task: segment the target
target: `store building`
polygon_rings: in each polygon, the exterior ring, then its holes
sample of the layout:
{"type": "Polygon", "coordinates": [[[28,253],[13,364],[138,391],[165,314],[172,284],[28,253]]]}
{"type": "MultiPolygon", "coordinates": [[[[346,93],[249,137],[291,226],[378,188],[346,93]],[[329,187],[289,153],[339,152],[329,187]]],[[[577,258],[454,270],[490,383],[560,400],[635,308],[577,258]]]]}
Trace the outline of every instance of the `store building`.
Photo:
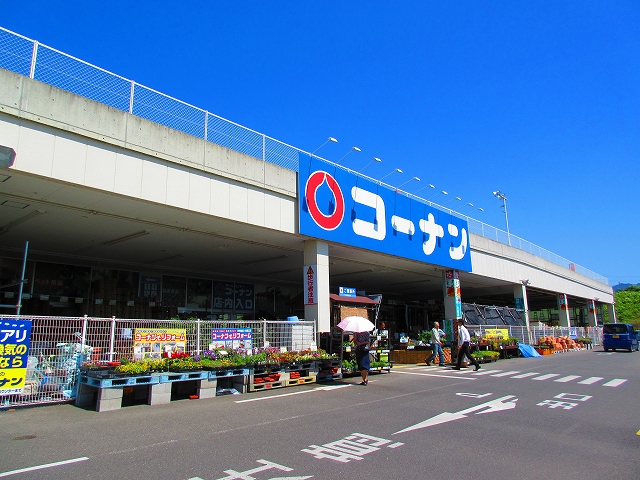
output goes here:
{"type": "Polygon", "coordinates": [[[132,83],[120,106],[116,101],[51,79],[44,65],[27,55],[28,69],[0,63],[0,195],[0,313],[15,313],[19,303],[21,314],[134,318],[212,318],[237,319],[298,317],[317,321],[320,333],[334,326],[330,296],[346,286],[361,296],[382,296],[378,317],[393,332],[416,332],[428,328],[431,320],[461,316],[463,302],[514,307],[530,322],[544,321],[567,326],[601,324],[603,315],[615,320],[613,292],[606,279],[546,252],[494,228],[391,187],[377,181],[132,83]],[[26,279],[20,303],[20,282],[27,241],[26,279]]]}

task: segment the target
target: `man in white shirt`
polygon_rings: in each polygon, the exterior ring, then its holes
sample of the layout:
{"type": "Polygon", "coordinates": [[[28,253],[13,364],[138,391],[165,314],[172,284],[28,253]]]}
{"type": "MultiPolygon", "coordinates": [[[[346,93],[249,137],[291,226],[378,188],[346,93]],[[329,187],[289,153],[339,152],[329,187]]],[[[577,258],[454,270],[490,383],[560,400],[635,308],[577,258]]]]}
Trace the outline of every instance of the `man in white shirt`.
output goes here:
{"type": "Polygon", "coordinates": [[[460,370],[463,359],[466,356],[471,363],[475,366],[475,371],[477,371],[481,368],[479,364],[475,358],[471,355],[470,350],[470,336],[469,332],[464,325],[464,319],[457,319],[458,331],[458,352],[457,365],[452,369],[460,370]]]}
{"type": "Polygon", "coordinates": [[[435,321],[432,329],[431,344],[433,349],[430,357],[424,360],[429,367],[437,355],[439,355],[439,365],[444,367],[444,353],[442,347],[443,337],[445,336],[445,332],[439,328],[440,326],[439,322],[435,321]]]}

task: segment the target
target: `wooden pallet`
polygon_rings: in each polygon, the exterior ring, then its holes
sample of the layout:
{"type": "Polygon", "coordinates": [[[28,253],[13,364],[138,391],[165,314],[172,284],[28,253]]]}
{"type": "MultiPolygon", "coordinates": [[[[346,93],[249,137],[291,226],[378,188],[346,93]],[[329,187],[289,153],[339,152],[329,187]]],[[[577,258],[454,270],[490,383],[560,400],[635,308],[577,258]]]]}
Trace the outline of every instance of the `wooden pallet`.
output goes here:
{"type": "Polygon", "coordinates": [[[316,383],[317,376],[316,378],[315,374],[310,376],[302,377],[296,379],[292,379],[286,380],[286,386],[293,386],[311,383],[316,383]]]}
{"type": "Polygon", "coordinates": [[[268,382],[256,384],[249,385],[249,390],[250,392],[266,390],[273,389],[281,388],[287,386],[285,381],[277,381],[275,382],[268,382]]]}
{"type": "Polygon", "coordinates": [[[105,379],[84,376],[80,376],[79,382],[85,384],[99,388],[112,388],[129,386],[154,384],[159,383],[159,375],[148,375],[146,376],[141,376],[105,379]]]}

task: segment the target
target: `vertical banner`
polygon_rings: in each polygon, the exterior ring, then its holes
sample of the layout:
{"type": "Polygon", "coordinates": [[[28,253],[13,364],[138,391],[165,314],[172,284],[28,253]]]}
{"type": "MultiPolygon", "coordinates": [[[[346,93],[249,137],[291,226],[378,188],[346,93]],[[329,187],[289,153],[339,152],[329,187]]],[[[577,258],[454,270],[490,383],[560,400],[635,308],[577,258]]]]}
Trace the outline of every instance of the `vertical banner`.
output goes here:
{"type": "Polygon", "coordinates": [[[456,319],[462,318],[462,309],[461,296],[459,274],[458,270],[448,270],[445,272],[446,288],[446,293],[448,297],[452,297],[455,303],[456,319]]]}
{"type": "Polygon", "coordinates": [[[520,297],[514,297],[515,305],[516,310],[520,311],[524,311],[524,298],[520,297]]]}
{"type": "Polygon", "coordinates": [[[559,302],[560,310],[566,311],[567,309],[568,311],[568,300],[566,295],[564,294],[559,294],[559,302]]]}
{"type": "Polygon", "coordinates": [[[450,319],[445,319],[441,321],[441,326],[446,335],[445,340],[453,343],[454,339],[454,322],[450,319]]]}
{"type": "Polygon", "coordinates": [[[305,292],[304,299],[304,305],[314,305],[318,303],[317,298],[317,265],[308,265],[303,267],[304,283],[305,292]]]}
{"type": "Polygon", "coordinates": [[[22,393],[26,379],[28,356],[32,326],[31,320],[22,320],[0,319],[0,395],[9,395],[22,393]]]}

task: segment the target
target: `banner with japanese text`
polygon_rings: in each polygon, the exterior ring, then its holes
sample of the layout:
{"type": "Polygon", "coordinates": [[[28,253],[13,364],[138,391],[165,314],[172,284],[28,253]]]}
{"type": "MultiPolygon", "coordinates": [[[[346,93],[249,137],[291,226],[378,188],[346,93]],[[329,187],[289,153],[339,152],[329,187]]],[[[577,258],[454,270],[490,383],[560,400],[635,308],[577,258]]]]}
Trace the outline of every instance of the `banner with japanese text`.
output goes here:
{"type": "Polygon", "coordinates": [[[483,338],[488,339],[494,339],[498,340],[503,339],[507,339],[509,336],[509,329],[491,328],[487,328],[484,332],[483,338]]]}
{"type": "Polygon", "coordinates": [[[213,328],[211,334],[211,340],[210,349],[223,348],[237,349],[236,348],[248,349],[252,348],[252,328],[213,328]]]}
{"type": "Polygon", "coordinates": [[[0,319],[0,395],[9,395],[22,393],[26,380],[28,356],[29,351],[32,326],[31,320],[0,319]]]}
{"type": "Polygon", "coordinates": [[[134,359],[141,359],[147,357],[159,358],[164,357],[170,357],[174,354],[186,352],[186,329],[135,329],[133,337],[134,359]]]}
{"type": "Polygon", "coordinates": [[[253,312],[255,303],[254,286],[253,284],[236,283],[232,282],[213,281],[213,299],[212,312],[253,312]]]}

